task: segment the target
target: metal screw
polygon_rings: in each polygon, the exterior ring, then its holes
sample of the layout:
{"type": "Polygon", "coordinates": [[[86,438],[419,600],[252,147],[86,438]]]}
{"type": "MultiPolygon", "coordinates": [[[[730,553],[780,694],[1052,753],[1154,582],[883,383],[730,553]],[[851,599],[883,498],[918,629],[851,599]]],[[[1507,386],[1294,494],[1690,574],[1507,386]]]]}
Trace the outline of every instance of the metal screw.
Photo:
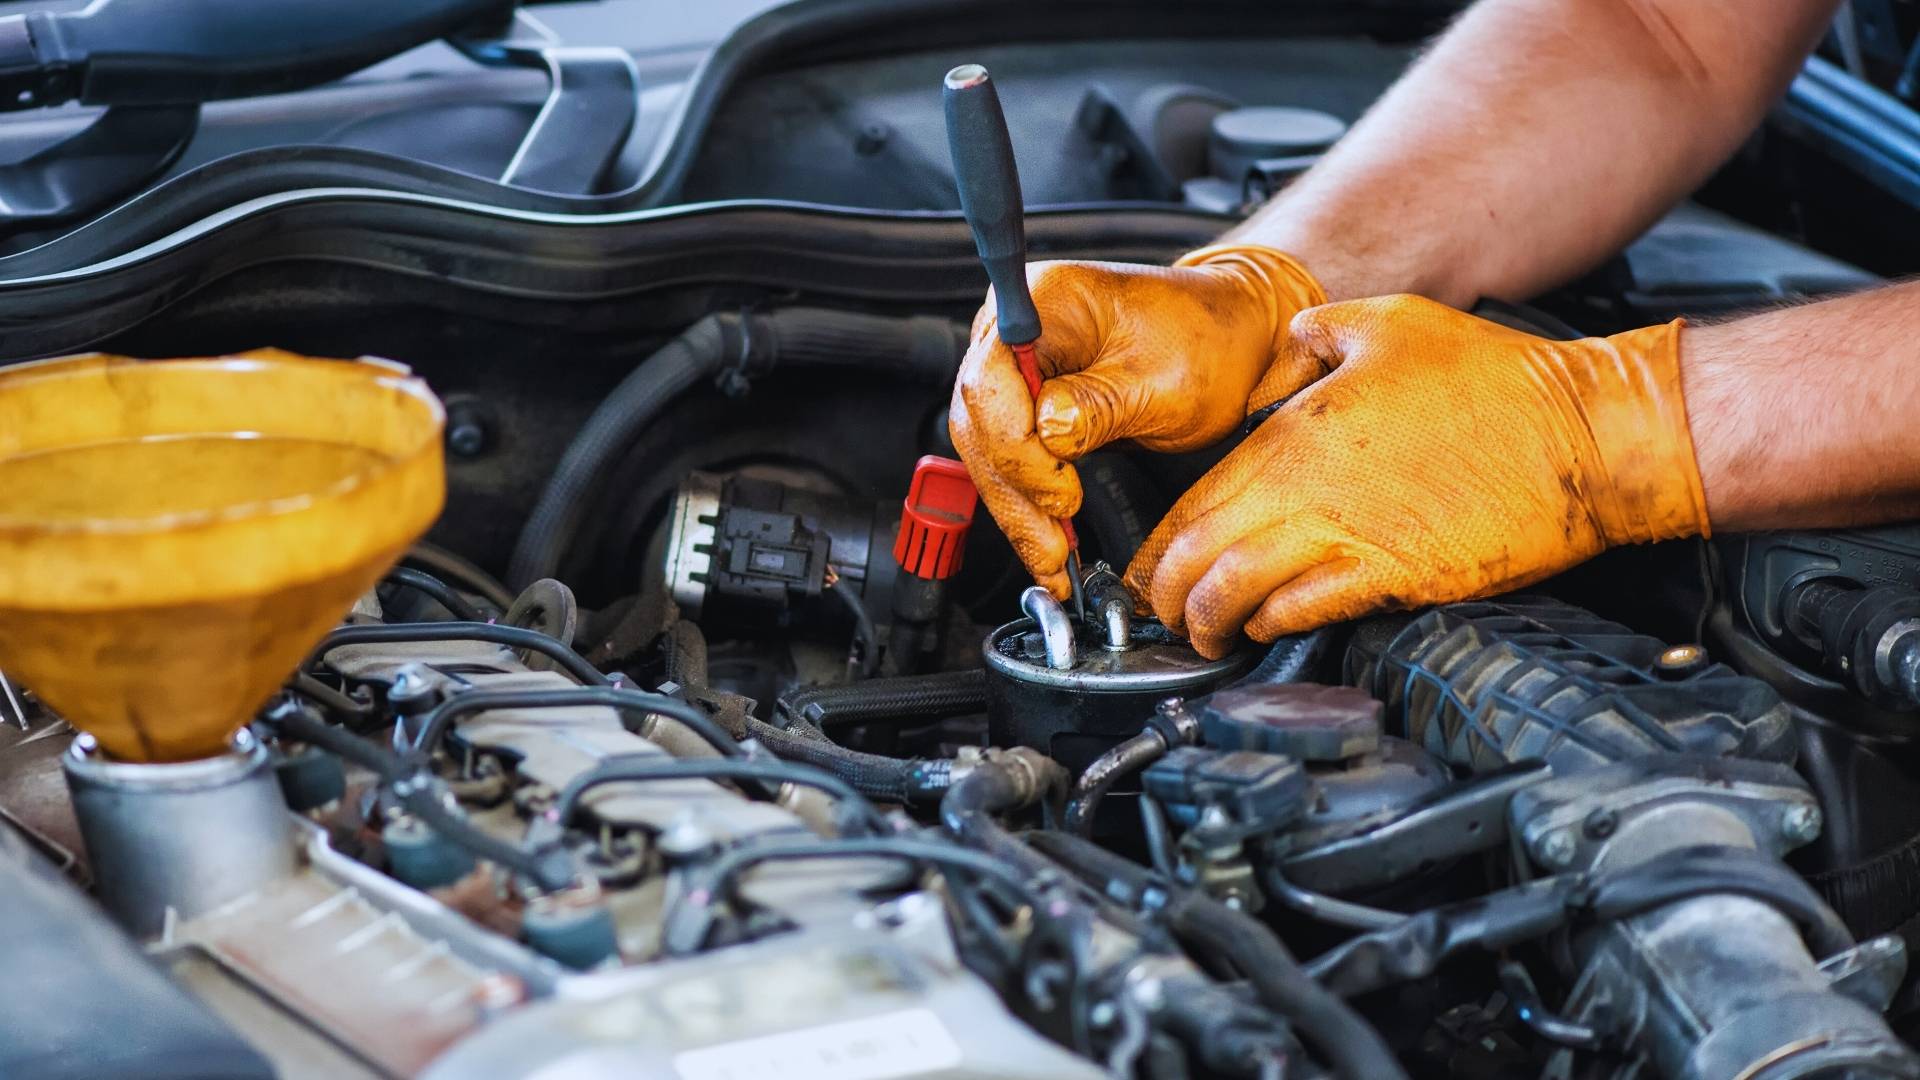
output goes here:
{"type": "Polygon", "coordinates": [[[1537,843],[1537,855],[1543,864],[1555,868],[1564,868],[1572,862],[1576,848],[1575,840],[1568,830],[1556,830],[1543,835],[1537,843]]]}
{"type": "Polygon", "coordinates": [[[496,972],[483,977],[473,989],[473,1000],[483,1013],[494,1013],[517,1005],[526,1000],[527,992],[524,983],[519,977],[509,974],[496,972]]]}
{"type": "Polygon", "coordinates": [[[432,680],[422,666],[416,663],[408,663],[397,668],[387,694],[390,703],[401,704],[408,704],[432,690],[432,680]]]}
{"type": "Polygon", "coordinates": [[[1600,808],[1590,813],[1583,822],[1583,830],[1588,837],[1595,840],[1603,840],[1613,835],[1618,826],[1618,815],[1610,809],[1600,808]]]}
{"type": "Polygon", "coordinates": [[[717,841],[712,832],[701,823],[683,815],[674,820],[659,836],[655,848],[670,862],[687,860],[703,856],[717,847],[717,841]]]}
{"type": "Polygon", "coordinates": [[[883,122],[873,121],[864,125],[856,135],[854,145],[855,152],[862,156],[872,156],[879,153],[885,147],[892,137],[892,128],[883,122]]]}
{"type": "Polygon", "coordinates": [[[481,412],[471,404],[457,401],[447,407],[445,434],[447,450],[455,456],[462,458],[475,458],[486,450],[490,441],[488,426],[481,412]]]}
{"type": "Polygon", "coordinates": [[[1817,807],[1807,804],[1795,804],[1787,808],[1783,813],[1781,821],[1781,829],[1783,836],[1791,842],[1800,843],[1810,842],[1819,836],[1823,824],[1821,813],[1817,807]]]}
{"type": "Polygon", "coordinates": [[[1660,654],[1655,663],[1657,673],[1666,678],[1683,678],[1697,672],[1706,666],[1709,660],[1706,650],[1698,644],[1684,644],[1669,647],[1660,654]]]}

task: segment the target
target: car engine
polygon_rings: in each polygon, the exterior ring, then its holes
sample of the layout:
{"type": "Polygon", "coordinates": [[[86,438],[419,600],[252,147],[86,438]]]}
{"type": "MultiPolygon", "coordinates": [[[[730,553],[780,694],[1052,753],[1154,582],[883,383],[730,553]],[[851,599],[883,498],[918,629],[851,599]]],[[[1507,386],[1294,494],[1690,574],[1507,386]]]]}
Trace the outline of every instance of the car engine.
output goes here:
{"type": "MultiPolygon", "coordinates": [[[[1073,603],[1034,587],[984,511],[947,435],[946,403],[986,281],[956,206],[939,125],[941,71],[977,59],[1004,74],[1038,256],[1163,261],[1202,243],[1307,166],[1399,71],[1448,5],[1301,17],[1257,41],[1130,10],[1109,41],[948,45],[939,11],[807,2],[747,24],[689,86],[657,201],[581,214],[385,180],[347,152],[295,184],[225,165],[217,207],[187,173],[95,224],[0,257],[0,289],[26,306],[4,356],[238,357],[265,343],[315,356],[371,357],[443,402],[446,505],[374,504],[303,539],[320,551],[417,515],[433,528],[299,646],[299,666],[211,752],[145,764],[55,699],[110,682],[134,720],[212,698],[253,639],[207,637],[183,676],[112,636],[37,644],[35,669],[0,671],[0,920],[19,995],[0,1029],[0,1073],[8,1076],[897,1078],[1920,1078],[1910,946],[1920,941],[1920,775],[1910,741],[1920,703],[1920,529],[1731,535],[1614,552],[1523,594],[1371,617],[1207,659],[1136,607],[1118,575],[1171,501],[1233,444],[1183,456],[1109,447],[1082,460],[1084,564],[1073,603]]],[[[1846,231],[1850,192],[1791,106],[1709,185],[1606,268],[1526,305],[1484,304],[1480,314],[1544,336],[1570,336],[1862,287],[1911,258],[1846,231]]],[[[59,359],[0,369],[0,469],[8,457],[9,400],[65,372],[59,359]]],[[[213,615],[185,599],[140,614],[156,637],[199,635],[213,615]]],[[[41,634],[0,597],[1,645],[41,634]]]]}

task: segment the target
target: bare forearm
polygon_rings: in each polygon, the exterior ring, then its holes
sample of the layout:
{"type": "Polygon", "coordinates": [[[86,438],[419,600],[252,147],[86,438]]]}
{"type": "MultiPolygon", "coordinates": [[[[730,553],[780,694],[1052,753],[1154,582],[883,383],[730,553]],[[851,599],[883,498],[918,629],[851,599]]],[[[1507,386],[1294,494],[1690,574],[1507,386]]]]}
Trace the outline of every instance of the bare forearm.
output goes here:
{"type": "Polygon", "coordinates": [[[1581,273],[1624,245],[1695,185],[1736,147],[1787,83],[1838,0],[1481,0],[1320,164],[1230,236],[1294,253],[1312,269],[1333,299],[1411,291],[1460,306],[1484,296],[1520,300],[1581,273]]]}
{"type": "Polygon", "coordinates": [[[1681,370],[1688,417],[1712,523],[1718,531],[1859,524],[1907,518],[1920,514],[1920,440],[1913,435],[1920,418],[1920,382],[1910,374],[1920,365],[1920,282],[1713,325],[1686,328],[1681,337],[1681,370]]]}

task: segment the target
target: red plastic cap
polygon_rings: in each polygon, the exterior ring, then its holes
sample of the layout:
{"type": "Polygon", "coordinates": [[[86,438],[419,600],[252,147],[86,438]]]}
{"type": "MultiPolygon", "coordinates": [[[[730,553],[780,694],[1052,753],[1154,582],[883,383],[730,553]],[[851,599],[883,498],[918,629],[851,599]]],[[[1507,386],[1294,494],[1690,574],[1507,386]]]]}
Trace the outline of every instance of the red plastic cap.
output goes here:
{"type": "Polygon", "coordinates": [[[914,471],[894,549],[894,557],[905,572],[924,579],[947,580],[960,570],[965,539],[977,505],[977,492],[962,462],[929,454],[919,459],[914,471]]]}

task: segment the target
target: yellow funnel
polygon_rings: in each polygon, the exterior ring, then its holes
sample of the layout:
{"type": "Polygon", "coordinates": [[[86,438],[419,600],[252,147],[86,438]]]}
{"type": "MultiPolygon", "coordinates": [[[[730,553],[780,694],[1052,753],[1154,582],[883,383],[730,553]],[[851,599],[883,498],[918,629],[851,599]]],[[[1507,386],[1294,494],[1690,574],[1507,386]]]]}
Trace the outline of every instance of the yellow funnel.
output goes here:
{"type": "Polygon", "coordinates": [[[215,754],[284,681],[318,640],[436,518],[443,502],[442,409],[425,384],[385,362],[310,360],[274,350],[231,357],[147,362],[94,354],[0,369],[0,670],[17,677],[75,726],[94,735],[108,754],[126,761],[177,761],[215,754]]]}

